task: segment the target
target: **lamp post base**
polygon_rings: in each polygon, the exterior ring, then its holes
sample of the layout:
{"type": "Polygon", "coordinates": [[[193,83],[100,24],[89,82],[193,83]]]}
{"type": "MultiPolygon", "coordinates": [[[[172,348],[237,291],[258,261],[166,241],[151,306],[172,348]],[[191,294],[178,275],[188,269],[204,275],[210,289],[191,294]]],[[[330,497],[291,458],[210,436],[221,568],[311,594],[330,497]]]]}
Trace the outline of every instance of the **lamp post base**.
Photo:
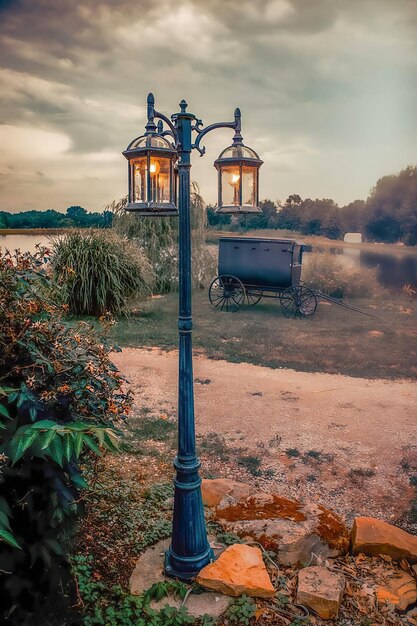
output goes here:
{"type": "Polygon", "coordinates": [[[212,561],[214,560],[214,555],[213,550],[209,547],[203,554],[190,557],[183,557],[173,554],[171,547],[165,552],[164,573],[165,575],[171,578],[175,578],[185,582],[189,582],[196,577],[201,570],[212,561]]]}

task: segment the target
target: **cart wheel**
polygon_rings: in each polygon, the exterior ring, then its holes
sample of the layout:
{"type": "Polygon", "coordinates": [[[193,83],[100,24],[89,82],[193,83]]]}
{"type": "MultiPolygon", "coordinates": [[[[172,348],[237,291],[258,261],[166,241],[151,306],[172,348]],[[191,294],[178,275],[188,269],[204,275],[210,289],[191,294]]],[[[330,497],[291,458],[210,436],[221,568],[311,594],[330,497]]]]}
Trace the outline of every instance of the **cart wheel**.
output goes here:
{"type": "Polygon", "coordinates": [[[244,302],[245,296],[245,289],[241,281],[237,278],[231,275],[223,275],[215,278],[209,288],[209,300],[214,307],[220,311],[232,312],[236,312],[244,302]]]}
{"type": "Polygon", "coordinates": [[[247,303],[249,306],[253,306],[257,304],[261,299],[262,295],[262,292],[254,291],[246,291],[246,295],[247,303]]]}
{"type": "Polygon", "coordinates": [[[288,288],[280,294],[280,303],[284,316],[288,318],[299,318],[313,315],[317,308],[317,298],[314,292],[309,288],[303,285],[296,285],[288,288]]]}

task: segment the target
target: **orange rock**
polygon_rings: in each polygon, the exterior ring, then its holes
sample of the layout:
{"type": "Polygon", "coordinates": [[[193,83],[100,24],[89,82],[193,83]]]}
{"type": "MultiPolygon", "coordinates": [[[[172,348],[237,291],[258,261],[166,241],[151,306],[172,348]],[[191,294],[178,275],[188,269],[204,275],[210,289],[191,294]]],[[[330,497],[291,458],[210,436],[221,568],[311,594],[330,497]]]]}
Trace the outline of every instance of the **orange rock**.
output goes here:
{"type": "Polygon", "coordinates": [[[298,582],[296,602],[310,608],[323,619],[330,619],[337,617],[342,599],[345,586],[345,581],[343,576],[320,566],[312,566],[300,570],[298,577],[298,582]]]}
{"type": "Polygon", "coordinates": [[[406,610],[409,605],[415,603],[417,600],[417,588],[415,579],[409,574],[405,572],[398,572],[395,576],[387,579],[384,585],[377,587],[377,597],[379,603],[390,603],[392,604],[402,611],[406,610]]]}
{"type": "Polygon", "coordinates": [[[410,561],[417,562],[417,537],[406,532],[381,520],[365,517],[359,517],[354,520],[352,532],[352,549],[354,554],[362,553],[373,556],[386,555],[398,560],[404,557],[410,561]]]}
{"type": "Polygon", "coordinates": [[[278,564],[286,565],[294,565],[311,562],[312,554],[324,558],[346,552],[349,547],[349,534],[341,519],[334,513],[315,503],[304,503],[282,497],[276,494],[257,493],[244,498],[233,504],[229,504],[226,497],[215,510],[215,519],[225,530],[241,537],[249,537],[262,544],[265,549],[276,552],[278,564]]]}
{"type": "Polygon", "coordinates": [[[204,587],[230,596],[237,597],[244,594],[251,597],[273,597],[275,592],[262,558],[261,549],[243,544],[234,544],[226,549],[217,560],[202,569],[196,579],[197,583],[204,587]]]}
{"type": "Polygon", "coordinates": [[[227,496],[230,496],[237,501],[249,495],[251,491],[251,487],[249,484],[243,483],[228,479],[203,479],[201,488],[202,492],[203,504],[210,507],[219,505],[222,500],[227,496]]]}

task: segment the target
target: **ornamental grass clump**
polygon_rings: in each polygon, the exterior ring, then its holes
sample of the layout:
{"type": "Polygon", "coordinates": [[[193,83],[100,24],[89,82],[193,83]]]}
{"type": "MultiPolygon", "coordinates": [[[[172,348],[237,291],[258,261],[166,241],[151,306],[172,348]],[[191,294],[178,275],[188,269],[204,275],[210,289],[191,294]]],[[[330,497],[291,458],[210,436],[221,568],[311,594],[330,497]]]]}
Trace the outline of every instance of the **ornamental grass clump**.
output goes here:
{"type": "Polygon", "coordinates": [[[378,282],[376,270],[343,263],[337,256],[328,252],[314,252],[303,256],[303,261],[302,280],[310,287],[316,290],[336,298],[350,297],[355,298],[374,296],[381,287],[378,282]]]}
{"type": "Polygon", "coordinates": [[[155,276],[149,260],[140,248],[127,239],[107,230],[92,230],[88,231],[75,231],[63,237],[52,240],[53,250],[52,264],[57,281],[61,287],[64,299],[70,313],[74,315],[84,315],[101,316],[107,313],[118,316],[126,312],[128,301],[133,297],[151,295],[155,276]]]}
{"type": "Polygon", "coordinates": [[[48,274],[48,252],[40,248],[35,255],[6,252],[0,255],[0,580],[1,616],[9,623],[26,623],[27,615],[39,611],[39,606],[53,587],[57,587],[65,574],[67,541],[79,510],[80,491],[87,487],[82,469],[88,466],[91,458],[106,450],[117,451],[117,426],[129,411],[131,399],[124,387],[124,380],[108,356],[114,348],[86,322],[70,323],[65,320],[62,303],[57,300],[56,287],[48,274]]]}

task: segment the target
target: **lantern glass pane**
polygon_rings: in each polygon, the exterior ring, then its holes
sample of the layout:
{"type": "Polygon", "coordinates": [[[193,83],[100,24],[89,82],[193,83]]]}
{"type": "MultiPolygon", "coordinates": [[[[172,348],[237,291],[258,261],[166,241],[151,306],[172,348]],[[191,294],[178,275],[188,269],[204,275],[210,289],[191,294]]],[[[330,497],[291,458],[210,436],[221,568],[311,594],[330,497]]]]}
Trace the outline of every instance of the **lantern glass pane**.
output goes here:
{"type": "Polygon", "coordinates": [[[250,166],[242,166],[242,206],[256,206],[256,174],[257,168],[250,166]]]}
{"type": "Polygon", "coordinates": [[[240,179],[239,166],[233,165],[222,166],[221,170],[222,196],[222,206],[240,206],[240,179]]]}
{"type": "Polygon", "coordinates": [[[147,184],[147,178],[146,174],[147,166],[147,157],[140,157],[142,158],[135,159],[132,164],[132,201],[137,203],[142,202],[146,202],[147,198],[146,190],[147,184]]]}
{"type": "Polygon", "coordinates": [[[169,203],[171,200],[171,192],[170,188],[171,184],[171,159],[159,157],[150,157],[150,201],[161,203],[169,203]]]}

